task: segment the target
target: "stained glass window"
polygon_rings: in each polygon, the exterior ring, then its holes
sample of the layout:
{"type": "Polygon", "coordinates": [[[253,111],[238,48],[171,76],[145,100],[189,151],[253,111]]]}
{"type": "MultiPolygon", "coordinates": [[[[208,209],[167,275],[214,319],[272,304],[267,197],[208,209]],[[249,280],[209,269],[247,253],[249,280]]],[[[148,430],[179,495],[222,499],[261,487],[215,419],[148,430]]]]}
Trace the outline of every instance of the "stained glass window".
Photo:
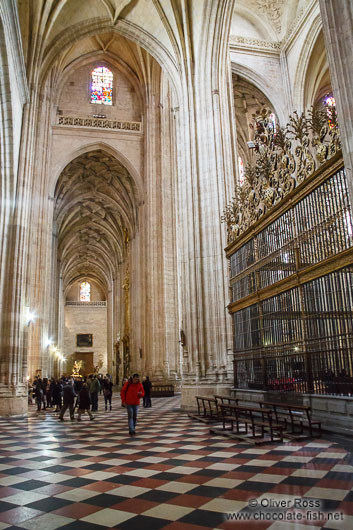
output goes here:
{"type": "Polygon", "coordinates": [[[91,103],[97,104],[112,105],[113,77],[113,73],[107,68],[102,66],[96,68],[92,71],[91,80],[91,103]]]}
{"type": "Polygon", "coordinates": [[[83,302],[87,302],[91,301],[91,284],[88,282],[82,282],[80,285],[80,301],[83,302]]]}
{"type": "Polygon", "coordinates": [[[239,173],[239,184],[241,187],[244,183],[244,166],[243,161],[239,155],[238,159],[239,173]]]}
{"type": "Polygon", "coordinates": [[[335,99],[332,94],[330,94],[324,98],[324,103],[325,105],[328,118],[329,125],[331,128],[334,127],[334,122],[333,124],[332,118],[334,118],[333,114],[335,113],[335,109],[336,105],[335,103],[335,99]]]}
{"type": "Polygon", "coordinates": [[[269,124],[272,129],[275,134],[276,132],[276,118],[274,113],[271,113],[269,116],[269,124]]]}

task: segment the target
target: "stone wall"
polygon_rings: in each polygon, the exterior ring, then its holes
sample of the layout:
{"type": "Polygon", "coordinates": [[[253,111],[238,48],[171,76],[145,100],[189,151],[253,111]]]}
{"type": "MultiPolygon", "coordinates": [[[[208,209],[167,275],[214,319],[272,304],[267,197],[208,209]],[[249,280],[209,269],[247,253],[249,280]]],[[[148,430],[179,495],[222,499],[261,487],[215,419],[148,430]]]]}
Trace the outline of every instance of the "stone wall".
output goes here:
{"type": "Polygon", "coordinates": [[[94,352],[94,366],[98,364],[100,354],[103,354],[103,366],[100,371],[102,373],[107,373],[107,311],[106,307],[101,307],[89,306],[85,307],[65,306],[65,321],[64,342],[63,353],[68,360],[67,367],[71,366],[71,361],[70,356],[76,352],[94,352]],[[93,334],[93,346],[84,348],[76,346],[76,334],[93,334]]]}
{"type": "MultiPolygon", "coordinates": [[[[66,301],[73,301],[80,302],[80,287],[81,281],[75,283],[67,290],[66,297],[66,301]]],[[[91,279],[89,282],[91,285],[91,301],[102,301],[106,300],[105,294],[101,288],[94,282],[91,279]]]]}
{"type": "Polygon", "coordinates": [[[93,114],[104,114],[109,119],[116,120],[141,121],[141,111],[137,97],[133,88],[128,79],[120,72],[113,68],[105,61],[98,61],[75,69],[67,79],[62,88],[59,103],[59,110],[66,116],[92,117],[93,114]],[[90,102],[91,71],[98,66],[104,65],[113,72],[113,105],[94,104],[90,102]]]}
{"type": "Polygon", "coordinates": [[[181,398],[181,408],[186,411],[193,411],[197,409],[196,401],[195,397],[198,395],[206,397],[212,397],[216,394],[223,395],[230,395],[231,391],[231,386],[224,384],[220,383],[218,384],[208,384],[182,385],[181,390],[182,391],[181,398]]]}

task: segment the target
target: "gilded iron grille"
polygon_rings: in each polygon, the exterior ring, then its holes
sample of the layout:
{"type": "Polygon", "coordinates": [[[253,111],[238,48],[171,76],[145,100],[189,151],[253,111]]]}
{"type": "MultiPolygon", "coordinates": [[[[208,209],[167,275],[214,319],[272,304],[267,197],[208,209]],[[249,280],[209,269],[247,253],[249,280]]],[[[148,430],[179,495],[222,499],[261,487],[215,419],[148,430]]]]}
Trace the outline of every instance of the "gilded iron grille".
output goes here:
{"type": "Polygon", "coordinates": [[[277,391],[324,393],[353,395],[353,267],[346,267],[283,293],[237,312],[233,314],[235,337],[234,341],[236,386],[277,391]]]}
{"type": "Polygon", "coordinates": [[[263,389],[271,391],[342,395],[353,395],[353,225],[344,168],[321,180],[317,186],[311,185],[307,194],[303,193],[296,201],[294,193],[291,206],[261,230],[254,230],[254,236],[231,255],[232,273],[232,303],[229,310],[233,313],[235,386],[242,388],[263,389]],[[269,287],[278,293],[273,296],[269,287]]]}
{"type": "Polygon", "coordinates": [[[236,253],[232,255],[230,259],[231,277],[233,277],[239,274],[252,265],[255,261],[254,240],[251,240],[241,247],[236,253]]]}
{"type": "Polygon", "coordinates": [[[334,175],[301,201],[294,207],[295,220],[298,231],[301,267],[309,266],[319,262],[352,246],[352,218],[349,204],[348,193],[344,171],[343,169],[334,175]]]}
{"type": "Polygon", "coordinates": [[[258,251],[257,258],[260,260],[272,254],[277,253],[279,249],[281,249],[289,243],[293,241],[295,235],[294,232],[294,228],[291,209],[289,210],[257,235],[256,240],[256,244],[258,251]]]}
{"type": "Polygon", "coordinates": [[[256,286],[256,279],[255,274],[256,273],[252,272],[242,277],[238,280],[232,284],[232,301],[234,301],[243,298],[256,291],[257,287],[256,286]]]}

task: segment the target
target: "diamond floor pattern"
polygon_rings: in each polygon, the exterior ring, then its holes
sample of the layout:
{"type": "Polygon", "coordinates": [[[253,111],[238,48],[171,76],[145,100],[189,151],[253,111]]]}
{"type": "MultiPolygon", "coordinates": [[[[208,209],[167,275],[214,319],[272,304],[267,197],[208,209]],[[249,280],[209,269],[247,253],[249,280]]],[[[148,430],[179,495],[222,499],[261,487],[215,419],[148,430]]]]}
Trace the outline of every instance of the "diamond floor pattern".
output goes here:
{"type": "Polygon", "coordinates": [[[179,397],[155,399],[151,409],[140,408],[136,436],[128,436],[126,413],[116,396],[112,412],[99,411],[94,421],[84,418],[81,422],[66,420],[61,423],[53,412],[30,413],[28,418],[0,419],[0,528],[47,530],[61,528],[77,530],[128,529],[158,530],[164,528],[170,530],[239,530],[255,528],[261,530],[311,530],[322,528],[333,530],[353,530],[353,477],[352,452],[333,441],[326,439],[300,441],[300,443],[270,444],[256,447],[210,434],[208,426],[192,420],[178,409],[179,397]],[[303,515],[301,519],[289,519],[294,513],[303,515]],[[227,519],[235,516],[244,518],[239,521],[227,519]],[[265,507],[273,502],[272,512],[265,507]],[[282,500],[282,510],[276,508],[282,500]]]}

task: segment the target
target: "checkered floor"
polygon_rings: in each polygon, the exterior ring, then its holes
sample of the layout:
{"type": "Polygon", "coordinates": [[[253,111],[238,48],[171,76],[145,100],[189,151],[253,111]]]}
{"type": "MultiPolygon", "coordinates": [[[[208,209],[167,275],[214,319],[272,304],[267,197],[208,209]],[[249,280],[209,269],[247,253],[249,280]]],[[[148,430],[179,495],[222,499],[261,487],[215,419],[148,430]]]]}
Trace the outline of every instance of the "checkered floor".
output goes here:
{"type": "Polygon", "coordinates": [[[136,436],[132,438],[128,436],[126,413],[117,397],[112,412],[99,411],[94,421],[71,422],[68,417],[61,423],[53,412],[33,413],[26,419],[0,419],[0,528],[46,530],[61,528],[76,530],[111,528],[138,530],[181,530],[229,529],[313,530],[319,528],[353,530],[353,455],[338,444],[324,439],[255,447],[209,434],[208,426],[191,420],[178,409],[178,398],[154,399],[152,409],[140,408],[136,436]],[[249,521],[235,522],[235,517],[248,517],[249,521]],[[300,522],[287,519],[302,514],[300,522]]]}

